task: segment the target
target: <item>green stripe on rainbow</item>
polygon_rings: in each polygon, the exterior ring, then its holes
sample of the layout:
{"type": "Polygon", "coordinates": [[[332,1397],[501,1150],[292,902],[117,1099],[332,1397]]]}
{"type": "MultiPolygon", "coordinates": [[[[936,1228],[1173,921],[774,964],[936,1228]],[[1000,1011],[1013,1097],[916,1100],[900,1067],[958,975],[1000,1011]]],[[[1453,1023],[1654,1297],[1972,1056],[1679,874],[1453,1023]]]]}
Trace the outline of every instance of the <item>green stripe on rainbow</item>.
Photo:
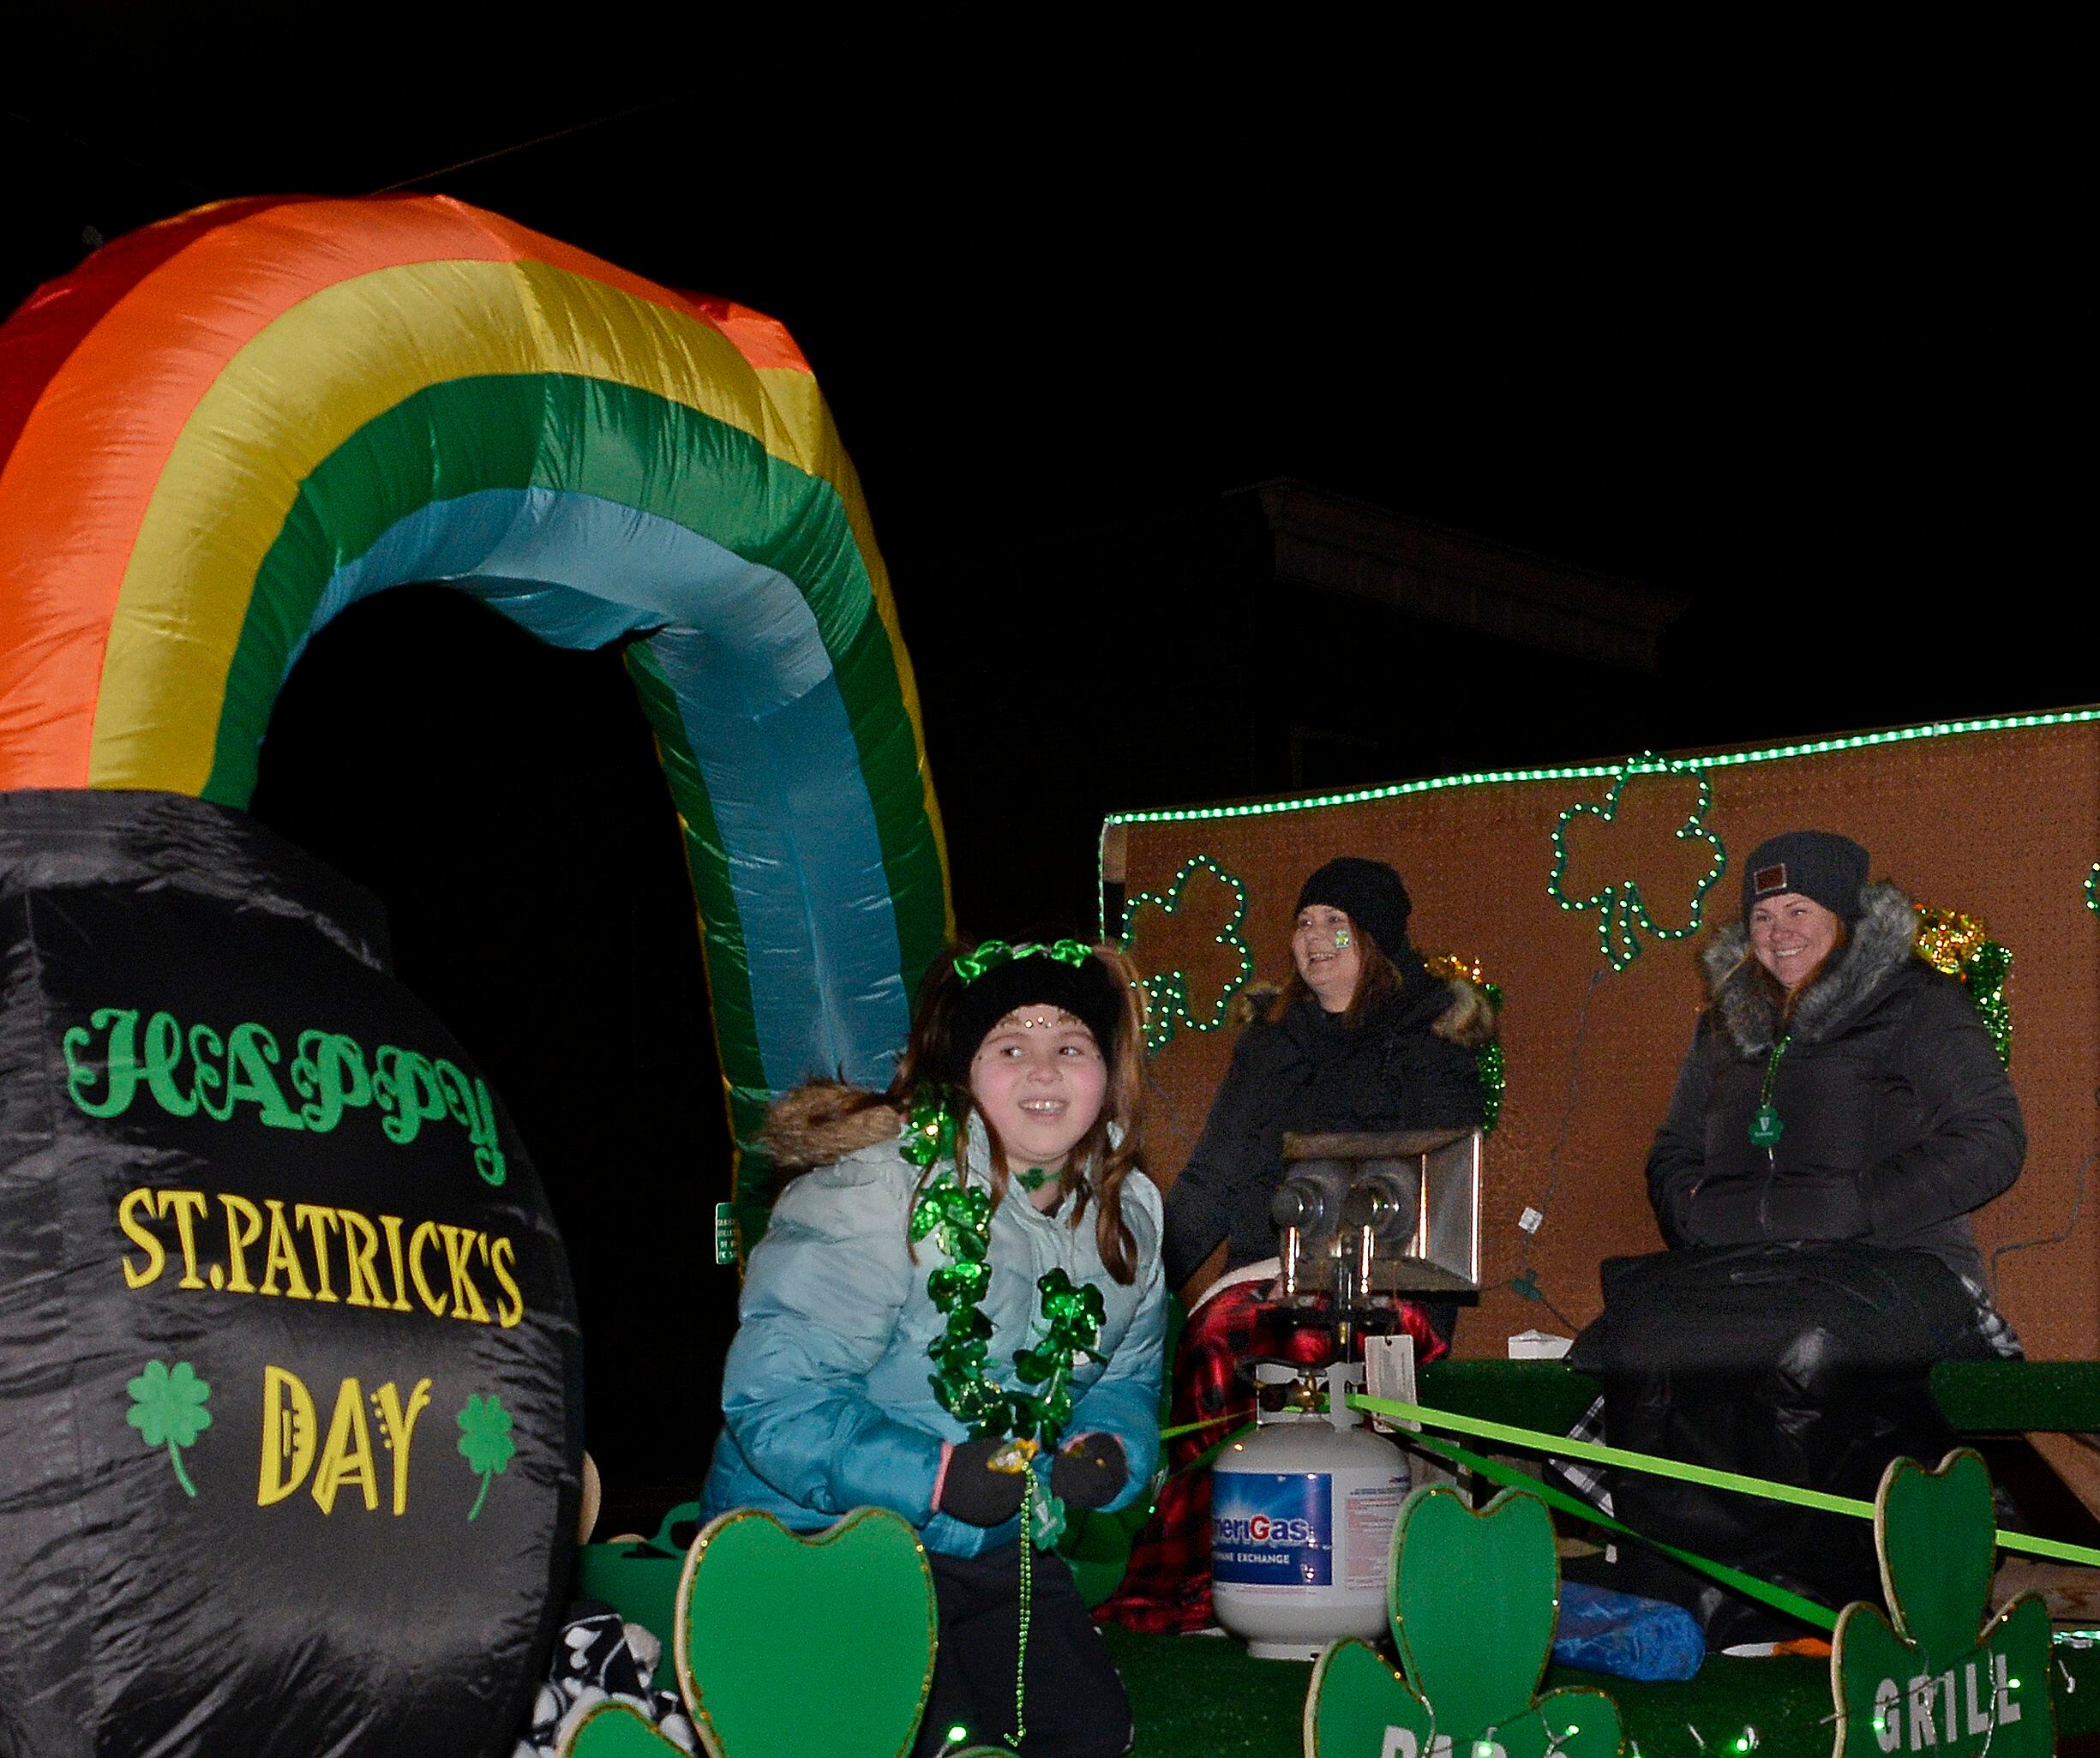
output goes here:
{"type": "Polygon", "coordinates": [[[50,378],[10,399],[0,463],[0,785],[159,787],[244,805],[276,693],[308,639],[350,602],[413,579],[453,580],[544,639],[580,646],[639,635],[627,657],[683,821],[736,1134],[748,1140],[772,1091],[819,1066],[879,1083],[903,1037],[915,978],[951,933],[939,822],[922,753],[915,690],[860,488],[800,351],[777,323],[729,303],[681,296],[457,202],[419,198],[270,203],[195,215],[97,257],[4,339],[50,378]]]}
{"type": "MultiPolygon", "coordinates": [[[[260,567],[232,657],[203,797],[239,806],[249,797],[268,708],[338,570],[367,555],[387,531],[420,509],[491,489],[540,488],[592,496],[669,519],[792,580],[801,591],[835,666],[871,621],[874,591],[831,484],[768,456],[753,436],[696,410],[629,386],[548,373],[456,380],[417,392],[349,435],[303,479],[260,567]],[[555,451],[539,442],[542,427],[562,434],[568,443],[555,451]],[[812,554],[828,561],[828,573],[812,567],[812,554]],[[394,467],[375,472],[373,459],[384,457],[394,467]]],[[[904,711],[891,669],[888,701],[904,711]]]]}
{"type": "MultiPolygon", "coordinates": [[[[772,395],[722,332],[695,318],[542,263],[413,264],[350,279],[303,301],[253,336],[201,394],[161,468],[122,571],[94,719],[89,784],[202,789],[209,769],[209,732],[219,717],[207,682],[213,653],[231,657],[245,611],[231,589],[198,602],[187,585],[200,572],[228,582],[253,578],[295,502],[301,483],[355,432],[430,386],[466,378],[550,374],[649,392],[711,417],[807,476],[838,454],[823,405],[772,395]],[[170,617],[181,615],[190,652],[173,669],[159,664],[170,617]]],[[[873,539],[849,471],[842,471],[847,524],[871,579],[879,578],[873,539]]],[[[779,519],[779,543],[803,541],[789,507],[779,519]]],[[[524,430],[543,445],[556,429],[537,421],[524,430]]],[[[895,636],[885,581],[876,600],[895,636]]],[[[429,484],[429,498],[447,498],[442,482],[429,484]]],[[[556,450],[588,439],[563,434],[556,450]]]]}

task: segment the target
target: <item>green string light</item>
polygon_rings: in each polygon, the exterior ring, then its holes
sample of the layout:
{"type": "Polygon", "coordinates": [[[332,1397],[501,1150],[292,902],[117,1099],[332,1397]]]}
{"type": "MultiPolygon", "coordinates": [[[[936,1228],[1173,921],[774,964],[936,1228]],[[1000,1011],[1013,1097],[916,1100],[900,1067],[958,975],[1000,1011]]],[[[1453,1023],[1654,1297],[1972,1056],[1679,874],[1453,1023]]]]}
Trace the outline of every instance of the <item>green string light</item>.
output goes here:
{"type": "MultiPolygon", "coordinates": [[[[1104,825],[1232,819],[1370,803],[1398,797],[1478,786],[1608,778],[1619,773],[1623,765],[1587,765],[1466,772],[1357,790],[1216,806],[1120,812],[1107,815],[1104,825]]],[[[1931,738],[2088,723],[2100,721],[2100,708],[1935,723],[1700,758],[1698,767],[1711,770],[1837,753],[1931,738]]]]}
{"type": "MultiPolygon", "coordinates": [[[[1484,786],[1609,779],[1617,787],[1630,775],[1673,768],[1705,776],[1707,771],[1936,739],[2100,723],[2100,707],[1937,722],[1701,757],[1694,765],[1648,756],[1630,765],[1576,765],[1463,772],[1359,789],[1215,806],[1115,812],[1103,818],[1103,831],[1119,825],[1226,821],[1360,805],[1404,797],[1484,786]]],[[[1719,876],[1718,868],[1695,900],[1693,921],[1682,931],[1653,931],[1658,939],[1683,939],[1696,932],[1705,890],[1719,876]]],[[[2100,915],[2100,862],[2095,862],[2084,882],[2087,906],[2100,915]]],[[[1608,935],[1609,915],[1600,925],[1600,935],[1608,935]]],[[[1623,969],[1624,963],[1614,958],[1613,969],[1623,969]]],[[[1105,866],[1100,874],[1106,896],[1105,866]]],[[[1626,962],[1640,950],[1636,941],[1626,962]]]]}
{"type": "Polygon", "coordinates": [[[1231,1000],[1251,978],[1255,966],[1252,952],[1240,931],[1245,921],[1249,899],[1245,882],[1227,873],[1209,855],[1197,855],[1184,863],[1164,894],[1142,891],[1129,904],[1122,946],[1127,951],[1137,939],[1139,917],[1144,909],[1156,907],[1168,918],[1179,913],[1185,888],[1199,872],[1205,872],[1232,891],[1234,901],[1229,921],[1211,937],[1214,943],[1229,949],[1239,958],[1239,971],[1227,981],[1204,1018],[1197,1017],[1189,1003],[1187,972],[1179,967],[1142,976],[1148,998],[1145,1023],[1145,1045],[1148,1054],[1156,1054],[1184,1027],[1200,1034],[1218,1030],[1227,1023],[1231,1000]]]}
{"type": "Polygon", "coordinates": [[[1702,821],[1713,802],[1713,787],[1699,763],[1665,759],[1647,753],[1617,767],[1603,804],[1580,801],[1561,813],[1550,836],[1555,856],[1547,884],[1548,895],[1564,912],[1597,910],[1599,949],[1615,971],[1623,970],[1642,951],[1637,930],[1659,940],[1683,940],[1701,930],[1705,897],[1726,868],[1726,854],[1719,836],[1705,828],[1702,821]],[[1698,804],[1672,835],[1679,842],[1702,841],[1713,849],[1712,863],[1694,888],[1689,918],[1681,928],[1659,926],[1650,913],[1637,881],[1630,879],[1610,880],[1599,891],[1581,898],[1569,898],[1562,888],[1570,858],[1567,840],[1568,827],[1577,817],[1592,816],[1611,824],[1615,819],[1626,787],[1635,777],[1657,774],[1691,777],[1699,788],[1698,804]]]}

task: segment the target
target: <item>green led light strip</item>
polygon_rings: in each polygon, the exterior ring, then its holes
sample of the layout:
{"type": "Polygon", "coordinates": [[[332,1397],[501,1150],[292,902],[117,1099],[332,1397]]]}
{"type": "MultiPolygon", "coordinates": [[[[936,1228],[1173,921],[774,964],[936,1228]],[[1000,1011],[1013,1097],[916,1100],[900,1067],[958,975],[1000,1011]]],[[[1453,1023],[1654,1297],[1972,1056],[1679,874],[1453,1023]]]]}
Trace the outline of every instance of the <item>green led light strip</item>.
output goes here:
{"type": "Polygon", "coordinates": [[[1473,771],[1346,792],[1221,806],[1112,813],[1104,819],[1104,825],[1201,821],[1263,816],[1363,803],[1472,786],[1601,778],[1664,771],[1687,765],[1700,770],[1726,768],[1939,737],[2100,722],[2100,707],[2044,713],[1924,723],[1909,727],[1711,756],[1670,759],[1648,752],[1633,761],[1515,770],[1473,771]]]}
{"type": "Polygon", "coordinates": [[[1838,1618],[1827,1607],[1727,1565],[1641,1533],[1585,1501],[1563,1491],[1535,1475],[1424,1431],[1412,1436],[1410,1444],[1423,1447],[1498,1485],[1534,1495],[1551,1507],[1597,1527],[1631,1538],[1752,1598],[1759,1599],[1827,1632],[1834,1629],[1838,1618]]]}
{"type": "MultiPolygon", "coordinates": [[[[1732,1491],[1767,1500],[1872,1521],[1875,1513],[1875,1503],[1684,1462],[1411,1403],[1351,1394],[1347,1400],[1349,1407],[1394,1421],[1419,1423],[1425,1427],[1469,1435],[1514,1448],[1610,1467],[1624,1467],[1704,1487],[1732,1491]]],[[[2000,1549],[2092,1567],[2100,1564],[2100,1550],[1999,1529],[1993,1535],[2000,1549]]]]}

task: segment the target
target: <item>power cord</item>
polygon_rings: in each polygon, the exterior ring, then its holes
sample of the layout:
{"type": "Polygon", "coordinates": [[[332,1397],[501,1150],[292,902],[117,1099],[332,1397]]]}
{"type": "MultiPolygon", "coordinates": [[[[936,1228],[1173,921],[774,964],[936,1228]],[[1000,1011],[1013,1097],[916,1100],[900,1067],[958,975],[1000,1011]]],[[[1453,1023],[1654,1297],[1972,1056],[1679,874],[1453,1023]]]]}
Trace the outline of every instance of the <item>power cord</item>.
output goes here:
{"type": "MultiPolygon", "coordinates": [[[[1574,1040],[1570,1053],[1567,1099],[1557,1136],[1550,1151],[1546,1187],[1535,1208],[1542,1228],[1557,1197],[1562,1155],[1568,1139],[1579,1099],[1581,1053],[1591,1004],[1606,970],[1602,965],[1593,968],[1579,1006],[1574,1040]]],[[[1506,1285],[1521,1298],[1542,1304],[1561,1325],[1571,1331],[1580,1329],[1546,1295],[1531,1261],[1531,1245],[1538,1228],[1526,1230],[1527,1241],[1519,1273],[1506,1285]]]]}
{"type": "MultiPolygon", "coordinates": [[[[2089,1154],[2078,1170],[2073,1203],[2067,1221],[2062,1229],[2055,1234],[2001,1245],[1991,1255],[1989,1275],[1991,1298],[1995,1303],[2000,1296],[1999,1261],[2006,1255],[2030,1249],[2063,1243],[2072,1237],[2079,1225],[2089,1173],[2100,1155],[2100,1148],[2089,1154]]],[[[2100,1105],[2100,1090],[2095,1090],[2096,1103],[2100,1105]]]]}

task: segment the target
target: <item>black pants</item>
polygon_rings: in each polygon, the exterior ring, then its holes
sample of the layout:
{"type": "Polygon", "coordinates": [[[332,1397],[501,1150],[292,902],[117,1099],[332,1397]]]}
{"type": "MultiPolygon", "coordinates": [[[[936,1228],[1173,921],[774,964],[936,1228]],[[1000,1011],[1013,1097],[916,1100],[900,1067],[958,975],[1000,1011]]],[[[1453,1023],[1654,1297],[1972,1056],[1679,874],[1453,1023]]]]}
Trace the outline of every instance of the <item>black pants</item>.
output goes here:
{"type": "MultiPolygon", "coordinates": [[[[961,1744],[1013,1743],[1019,1637],[1019,1550],[1013,1544],[969,1559],[928,1553],[938,1600],[939,1647],[931,1691],[913,1758],[933,1758],[957,1725],[969,1730],[961,1744]]],[[[1026,1656],[1025,1740],[1017,1749],[1024,1758],[1119,1758],[1131,1749],[1134,1730],[1127,1695],[1065,1563],[1052,1551],[1033,1552],[1030,1620],[1026,1656]]]]}
{"type": "MultiPolygon", "coordinates": [[[[1938,1359],[1983,1353],[1971,1299],[1945,1265],[1922,1253],[1839,1245],[1690,1249],[1605,1264],[1605,1313],[1584,1333],[1570,1360],[1605,1380],[1607,1437],[1614,1445],[1870,1501],[1890,1459],[1904,1455],[1934,1467],[1956,1440],[1930,1393],[1930,1365],[1938,1359]]],[[[1869,1523],[1627,1471],[1612,1485],[1616,1514],[1635,1529],[1797,1591],[1831,1606],[1881,1597],[1879,1569],[1869,1523]]],[[[1679,1602],[1699,1617],[1714,1646],[1801,1633],[1789,1620],[1641,1547],[1624,1548],[1613,1587],[1679,1602]]]]}

